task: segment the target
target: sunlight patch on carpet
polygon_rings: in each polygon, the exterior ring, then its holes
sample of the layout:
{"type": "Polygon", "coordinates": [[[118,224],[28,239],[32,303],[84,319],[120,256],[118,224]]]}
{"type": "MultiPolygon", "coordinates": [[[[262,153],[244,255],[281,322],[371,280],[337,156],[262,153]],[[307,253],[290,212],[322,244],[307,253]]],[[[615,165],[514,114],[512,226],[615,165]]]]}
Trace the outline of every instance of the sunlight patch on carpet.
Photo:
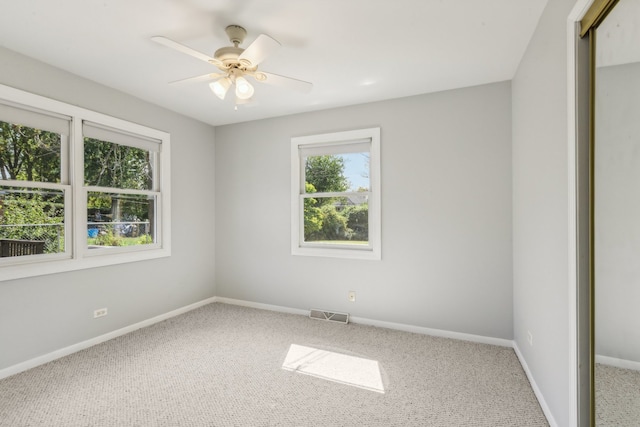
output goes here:
{"type": "Polygon", "coordinates": [[[283,365],[283,369],[320,378],[381,393],[385,392],[379,366],[377,361],[299,345],[291,344],[283,365]]]}

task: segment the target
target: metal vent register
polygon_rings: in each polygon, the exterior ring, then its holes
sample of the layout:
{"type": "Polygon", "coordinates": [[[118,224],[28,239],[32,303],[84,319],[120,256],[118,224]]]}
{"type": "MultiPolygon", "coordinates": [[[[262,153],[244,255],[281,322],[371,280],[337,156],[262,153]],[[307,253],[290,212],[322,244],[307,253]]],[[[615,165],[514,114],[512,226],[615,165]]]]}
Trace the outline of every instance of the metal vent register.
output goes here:
{"type": "Polygon", "coordinates": [[[309,317],[313,319],[329,321],[341,323],[348,324],[349,320],[349,314],[345,313],[340,313],[321,310],[315,309],[311,309],[309,317]]]}

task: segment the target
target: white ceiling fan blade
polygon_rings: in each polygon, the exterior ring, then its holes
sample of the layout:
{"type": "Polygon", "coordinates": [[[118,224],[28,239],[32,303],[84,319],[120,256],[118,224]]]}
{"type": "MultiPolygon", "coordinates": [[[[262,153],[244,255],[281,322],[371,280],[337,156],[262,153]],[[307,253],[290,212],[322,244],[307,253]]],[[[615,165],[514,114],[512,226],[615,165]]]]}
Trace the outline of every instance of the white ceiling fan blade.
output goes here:
{"type": "Polygon", "coordinates": [[[224,73],[210,73],[212,74],[207,74],[188,78],[182,79],[177,80],[169,82],[169,84],[177,84],[195,82],[201,82],[212,80],[226,76],[226,74],[224,73]]]}
{"type": "Polygon", "coordinates": [[[222,64],[221,61],[181,44],[165,37],[161,36],[155,36],[150,39],[155,42],[175,50],[212,64],[217,66],[222,64]]]}
{"type": "Polygon", "coordinates": [[[312,83],[300,80],[271,73],[259,71],[254,74],[255,79],[260,82],[278,86],[286,87],[300,92],[307,93],[312,89],[313,85],[312,83]]]}
{"type": "Polygon", "coordinates": [[[252,44],[248,46],[238,58],[240,62],[248,67],[254,67],[258,65],[271,54],[278,49],[281,45],[279,42],[267,35],[261,34],[252,44]]]}

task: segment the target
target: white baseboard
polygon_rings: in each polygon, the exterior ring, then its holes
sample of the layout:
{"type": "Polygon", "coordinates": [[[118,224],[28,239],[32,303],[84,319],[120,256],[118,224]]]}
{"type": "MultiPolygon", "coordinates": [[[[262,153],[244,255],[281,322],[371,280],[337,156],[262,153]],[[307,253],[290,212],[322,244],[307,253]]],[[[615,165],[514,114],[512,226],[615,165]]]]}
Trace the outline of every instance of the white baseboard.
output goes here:
{"type": "Polygon", "coordinates": [[[635,361],[616,358],[596,354],[595,359],[596,363],[624,369],[628,369],[633,370],[640,371],[640,362],[635,361]]]}
{"type": "Polygon", "coordinates": [[[215,296],[177,309],[105,334],[99,336],[37,357],[0,370],[0,379],[5,378],[74,353],[79,351],[101,343],[137,330],[185,313],[215,301],[215,296]]]}
{"type": "MultiPolygon", "coordinates": [[[[358,324],[380,327],[408,332],[440,337],[494,345],[506,347],[512,347],[512,341],[510,340],[469,334],[429,328],[411,325],[382,321],[359,317],[354,317],[350,316],[349,321],[353,323],[358,324]]],[[[309,316],[309,310],[297,309],[286,307],[259,303],[222,297],[215,297],[215,301],[223,303],[267,310],[309,316]]]]}
{"type": "Polygon", "coordinates": [[[286,307],[260,303],[249,301],[229,298],[223,297],[214,297],[214,301],[217,302],[240,306],[261,309],[292,314],[295,314],[309,316],[309,310],[304,310],[286,307]]]}
{"type": "Polygon", "coordinates": [[[529,381],[536,397],[550,426],[551,427],[558,427],[558,424],[552,414],[546,402],[542,393],[534,379],[524,357],[521,352],[516,342],[517,341],[512,341],[512,346],[529,381]]]}
{"type": "Polygon", "coordinates": [[[354,323],[379,327],[415,333],[426,335],[472,342],[507,347],[512,347],[512,341],[510,340],[471,334],[457,332],[423,327],[412,325],[390,322],[376,320],[365,318],[350,316],[350,320],[354,323]]]}

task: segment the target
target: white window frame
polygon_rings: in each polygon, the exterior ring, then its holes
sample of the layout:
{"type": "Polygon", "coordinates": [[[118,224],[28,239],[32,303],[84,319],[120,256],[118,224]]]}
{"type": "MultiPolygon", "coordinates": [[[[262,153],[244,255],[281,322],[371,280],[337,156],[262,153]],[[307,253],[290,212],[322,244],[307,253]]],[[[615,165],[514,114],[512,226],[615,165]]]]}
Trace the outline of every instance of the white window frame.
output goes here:
{"type": "Polygon", "coordinates": [[[0,84],[0,100],[43,111],[72,118],[68,141],[62,141],[61,154],[61,184],[44,183],[36,185],[19,181],[0,181],[0,184],[44,188],[63,189],[65,193],[65,253],[0,258],[0,281],[29,277],[166,257],[171,255],[170,137],[168,133],[79,107],[6,86],[0,84]],[[87,249],[87,192],[92,188],[84,186],[84,142],[82,126],[83,122],[89,122],[158,142],[159,159],[154,170],[154,189],[150,192],[156,195],[156,240],[153,244],[103,249],[87,249]]]}
{"type": "Polygon", "coordinates": [[[329,257],[353,259],[376,260],[381,260],[381,202],[380,179],[380,128],[369,128],[355,130],[291,138],[291,253],[295,255],[329,257]],[[359,144],[364,142],[370,143],[369,174],[370,187],[368,195],[369,244],[365,246],[333,243],[327,244],[304,242],[304,200],[305,196],[304,181],[304,153],[312,149],[320,154],[324,153],[328,154],[346,152],[340,149],[348,150],[347,145],[359,144]]]}

